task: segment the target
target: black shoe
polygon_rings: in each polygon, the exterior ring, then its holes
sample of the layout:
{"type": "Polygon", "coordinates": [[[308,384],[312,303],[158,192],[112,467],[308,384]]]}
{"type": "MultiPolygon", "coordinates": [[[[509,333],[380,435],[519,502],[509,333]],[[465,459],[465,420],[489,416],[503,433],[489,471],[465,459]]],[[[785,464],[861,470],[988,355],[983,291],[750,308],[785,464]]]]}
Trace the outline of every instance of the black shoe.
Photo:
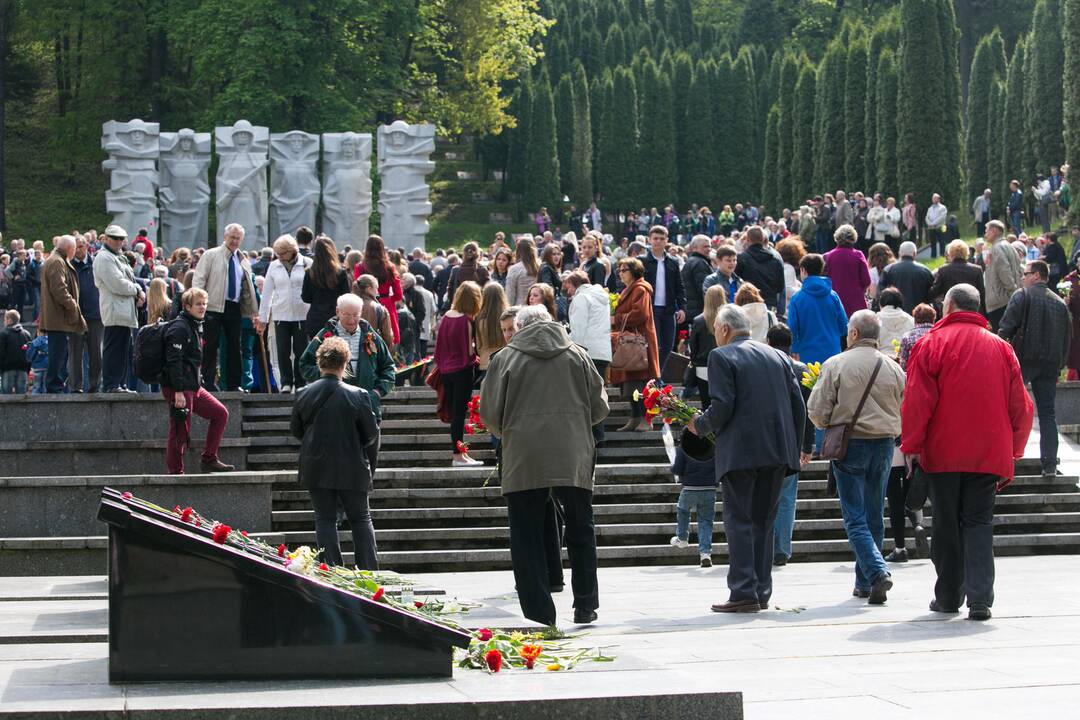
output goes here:
{"type": "Polygon", "coordinates": [[[959,609],[954,607],[946,607],[939,603],[937,599],[933,599],[929,605],[929,609],[933,612],[947,614],[955,614],[959,612],[959,609]]]}
{"type": "Polygon", "coordinates": [[[865,599],[870,597],[871,592],[872,591],[858,588],[855,588],[852,593],[852,596],[861,599],[865,599]]]}
{"type": "Polygon", "coordinates": [[[774,554],[773,566],[785,566],[788,561],[788,557],[781,553],[774,554]]]}
{"type": "Polygon", "coordinates": [[[558,584],[550,584],[550,593],[560,593],[564,591],[564,586],[563,582],[558,584]]]}
{"type": "Polygon", "coordinates": [[[760,610],[768,610],[769,608],[769,602],[767,601],[759,601],[759,606],[760,610]]]}
{"type": "Polygon", "coordinates": [[[908,557],[906,548],[895,548],[889,555],[884,558],[887,563],[904,563],[908,562],[908,557]]]}
{"type": "Polygon", "coordinates": [[[574,613],[574,623],[579,625],[584,624],[589,624],[597,620],[597,612],[594,610],[588,610],[576,609],[574,613]]]}
{"type": "Polygon", "coordinates": [[[916,525],[914,530],[916,550],[916,557],[926,559],[930,557],[930,545],[926,529],[921,525],[916,525]]]}
{"type": "Polygon", "coordinates": [[[969,608],[968,617],[969,620],[980,621],[988,621],[992,616],[990,608],[984,605],[974,605],[969,608]]]}
{"type": "Polygon", "coordinates": [[[875,579],[870,592],[868,600],[868,604],[877,605],[881,605],[885,603],[887,599],[887,592],[892,589],[893,585],[891,577],[888,573],[882,573],[875,579]]]}

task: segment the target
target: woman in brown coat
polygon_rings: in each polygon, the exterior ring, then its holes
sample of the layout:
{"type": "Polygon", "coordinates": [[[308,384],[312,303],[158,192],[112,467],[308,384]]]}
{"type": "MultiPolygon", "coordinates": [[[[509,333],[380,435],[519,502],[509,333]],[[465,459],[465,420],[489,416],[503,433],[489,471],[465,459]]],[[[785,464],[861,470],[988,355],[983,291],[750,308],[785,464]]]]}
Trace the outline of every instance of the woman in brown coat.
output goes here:
{"type": "Polygon", "coordinates": [[[660,376],[657,341],[654,323],[652,306],[653,288],[644,278],[644,266],[637,258],[625,258],[619,262],[618,269],[621,281],[625,286],[611,320],[613,331],[635,332],[644,336],[648,346],[648,367],[639,371],[626,371],[610,370],[611,384],[622,384],[622,394],[630,400],[632,414],[630,420],[618,430],[645,432],[651,430],[651,420],[645,416],[645,410],[642,402],[633,400],[633,392],[642,390],[647,382],[660,376]]]}

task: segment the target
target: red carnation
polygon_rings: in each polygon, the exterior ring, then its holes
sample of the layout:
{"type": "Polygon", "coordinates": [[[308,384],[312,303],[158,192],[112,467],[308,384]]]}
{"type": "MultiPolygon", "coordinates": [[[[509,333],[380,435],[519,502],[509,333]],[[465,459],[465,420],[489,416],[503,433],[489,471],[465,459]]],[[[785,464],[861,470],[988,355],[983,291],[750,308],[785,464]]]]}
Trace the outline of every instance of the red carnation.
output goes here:
{"type": "Polygon", "coordinates": [[[417,609],[423,608],[424,604],[424,603],[420,601],[414,601],[414,604],[417,609]]]}
{"type": "Polygon", "coordinates": [[[284,557],[286,553],[286,548],[285,544],[280,544],[277,549],[277,553],[279,557],[284,557]]]}
{"type": "Polygon", "coordinates": [[[383,597],[385,593],[385,588],[379,587],[372,596],[372,600],[376,601],[380,601],[383,597]]]}
{"type": "Polygon", "coordinates": [[[482,642],[486,642],[490,640],[493,636],[492,630],[486,628],[482,628],[476,631],[478,639],[482,642]]]}
{"type": "Polygon", "coordinates": [[[503,660],[502,654],[496,649],[491,649],[484,656],[488,669],[493,673],[499,672],[501,668],[503,660]]]}
{"type": "Polygon", "coordinates": [[[244,538],[248,537],[248,533],[245,531],[240,531],[240,533],[244,538]]]}
{"type": "Polygon", "coordinates": [[[179,505],[178,505],[174,507],[173,512],[179,515],[181,513],[181,509],[179,505]]]}
{"type": "Polygon", "coordinates": [[[333,333],[329,331],[328,331],[323,334],[323,339],[328,339],[332,337],[333,337],[333,333]]]}
{"type": "Polygon", "coordinates": [[[131,492],[125,492],[123,493],[122,494],[122,499],[126,500],[130,500],[133,497],[131,492]]]}
{"type": "Polygon", "coordinates": [[[232,530],[230,526],[219,523],[212,528],[212,539],[219,544],[224,544],[232,530]]]}
{"type": "Polygon", "coordinates": [[[318,567],[319,570],[325,571],[329,571],[329,566],[325,563],[321,563],[318,567]]]}
{"type": "Polygon", "coordinates": [[[193,509],[189,506],[180,511],[180,519],[184,522],[190,522],[194,513],[193,509]]]}

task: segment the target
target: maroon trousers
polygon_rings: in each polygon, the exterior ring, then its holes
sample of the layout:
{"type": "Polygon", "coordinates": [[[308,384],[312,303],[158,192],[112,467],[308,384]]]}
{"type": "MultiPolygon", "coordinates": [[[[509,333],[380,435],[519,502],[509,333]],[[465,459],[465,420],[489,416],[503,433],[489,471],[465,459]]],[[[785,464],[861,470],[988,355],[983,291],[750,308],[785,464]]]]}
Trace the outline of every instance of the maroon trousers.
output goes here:
{"type": "MultiPolygon", "coordinates": [[[[190,412],[183,423],[170,418],[166,456],[167,473],[172,474],[184,474],[184,456],[189,442],[191,415],[195,414],[209,421],[207,436],[202,458],[207,461],[216,460],[229,415],[226,407],[204,388],[200,387],[197,391],[183,391],[190,412]]],[[[167,387],[162,387],[162,392],[171,411],[175,400],[176,391],[167,387]]]]}

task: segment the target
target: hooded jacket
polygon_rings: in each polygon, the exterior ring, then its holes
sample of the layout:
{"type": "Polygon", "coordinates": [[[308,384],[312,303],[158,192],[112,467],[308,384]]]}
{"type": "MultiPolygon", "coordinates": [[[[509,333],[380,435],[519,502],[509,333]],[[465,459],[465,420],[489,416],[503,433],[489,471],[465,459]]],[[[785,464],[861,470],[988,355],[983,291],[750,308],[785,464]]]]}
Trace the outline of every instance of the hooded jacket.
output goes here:
{"type": "Polygon", "coordinates": [[[481,387],[480,415],[487,428],[502,441],[502,493],[566,486],[592,490],[595,451],[591,428],[608,417],[609,407],[604,383],[585,350],[574,344],[562,326],[553,322],[537,322],[518,331],[507,346],[493,355],[481,387]]]}
{"type": "Polygon", "coordinates": [[[776,322],[775,315],[768,308],[764,302],[754,302],[742,306],[742,310],[749,320],[751,339],[761,342],[765,342],[768,331],[776,322]]]}
{"type": "Polygon", "coordinates": [[[0,372],[13,371],[27,372],[30,368],[30,364],[27,360],[27,351],[32,340],[31,336],[20,324],[16,324],[4,327],[0,332],[0,372]]]}
{"type": "Polygon", "coordinates": [[[759,245],[755,244],[738,255],[736,273],[742,281],[754,284],[760,292],[767,305],[771,308],[775,308],[779,297],[785,288],[783,272],[783,263],[779,256],[759,245]]]}
{"type": "Polygon", "coordinates": [[[803,363],[821,362],[840,352],[840,340],[847,334],[847,316],[839,297],[832,289],[831,280],[821,276],[810,276],[804,281],[801,289],[793,295],[788,308],[787,320],[793,336],[792,351],[803,363]]]}
{"type": "Polygon", "coordinates": [[[602,285],[582,284],[575,292],[570,302],[569,311],[570,336],[573,341],[584,348],[590,357],[599,361],[610,362],[612,355],[612,348],[610,336],[610,303],[608,293],[602,285]]]}

